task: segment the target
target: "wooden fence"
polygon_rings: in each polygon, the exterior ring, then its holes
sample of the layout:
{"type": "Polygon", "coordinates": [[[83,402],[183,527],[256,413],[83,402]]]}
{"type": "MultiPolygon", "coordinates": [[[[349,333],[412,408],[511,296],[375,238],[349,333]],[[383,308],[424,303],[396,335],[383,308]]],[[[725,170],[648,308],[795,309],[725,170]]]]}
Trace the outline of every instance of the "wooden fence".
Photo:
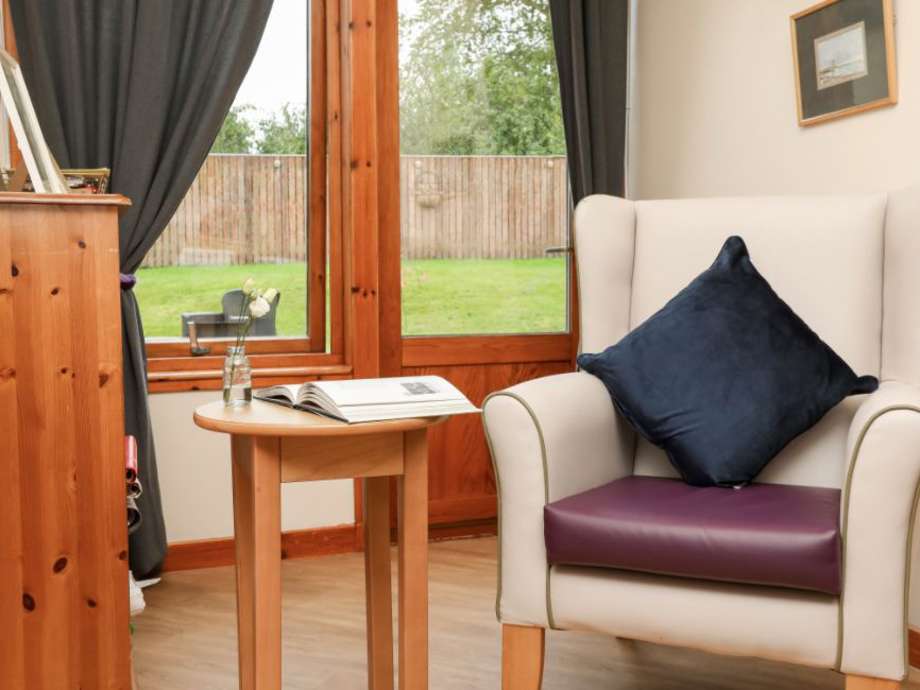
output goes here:
{"type": "Polygon", "coordinates": [[[304,156],[216,155],[209,156],[163,234],[145,258],[143,266],[216,265],[305,261],[306,255],[306,219],[305,211],[306,173],[304,156]]]}
{"type": "Polygon", "coordinates": [[[568,207],[565,159],[561,157],[402,156],[401,161],[401,234],[403,254],[406,258],[531,258],[544,256],[547,248],[566,244],[568,207]]]}
{"type": "MultiPolygon", "coordinates": [[[[568,229],[568,195],[564,157],[510,156],[401,156],[401,247],[404,258],[534,258],[544,256],[546,248],[565,245],[568,229]]],[[[230,155],[217,154],[209,156],[171,222],[146,258],[143,266],[208,265],[296,262],[306,260],[306,163],[303,156],[230,155]]]]}

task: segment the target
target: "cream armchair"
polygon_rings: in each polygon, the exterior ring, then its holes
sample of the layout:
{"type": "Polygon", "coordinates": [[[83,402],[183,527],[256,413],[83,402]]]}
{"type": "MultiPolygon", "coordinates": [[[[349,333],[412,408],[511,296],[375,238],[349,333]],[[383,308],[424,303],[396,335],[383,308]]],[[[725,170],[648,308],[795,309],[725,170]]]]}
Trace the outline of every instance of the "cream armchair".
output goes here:
{"type": "MultiPolygon", "coordinates": [[[[920,312],[920,190],[887,195],[808,198],[726,199],[634,202],[599,195],[582,201],[575,213],[583,351],[600,351],[652,314],[710,263],[727,235],[743,236],[756,265],[777,291],[857,372],[878,373],[883,383],[875,394],[847,399],[777,456],[757,478],[767,502],[736,525],[737,504],[722,525],[707,523],[705,539],[667,534],[672,501],[653,514],[658,537],[671,540],[670,556],[683,554],[688,573],[702,567],[705,576],[687,576],[679,564],[655,569],[655,548],[639,554],[641,570],[568,563],[579,549],[600,561],[611,515],[631,510],[633,491],[684,491],[662,452],[636,436],[615,411],[604,384],[587,373],[571,373],[530,381],[491,395],[484,405],[484,419],[494,460],[500,501],[500,562],[497,616],[503,625],[504,689],[535,690],[541,686],[544,629],[584,630],[731,655],[752,656],[836,670],[846,675],[849,690],[895,688],[908,672],[906,635],[911,539],[920,484],[920,312]],[[707,551],[695,564],[692,549],[710,547],[721,535],[740,536],[747,563],[780,563],[780,583],[760,584],[737,575],[737,562],[720,563],[707,551]]],[[[692,505],[700,491],[689,490],[681,505],[692,505]]],[[[679,515],[683,528],[694,521],[679,515]]]]}

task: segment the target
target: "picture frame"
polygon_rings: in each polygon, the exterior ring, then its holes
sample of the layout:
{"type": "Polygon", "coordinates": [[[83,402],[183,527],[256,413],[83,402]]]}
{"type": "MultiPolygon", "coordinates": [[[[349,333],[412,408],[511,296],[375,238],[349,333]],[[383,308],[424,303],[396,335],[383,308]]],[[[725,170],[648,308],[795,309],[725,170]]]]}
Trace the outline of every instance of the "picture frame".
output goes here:
{"type": "Polygon", "coordinates": [[[894,106],[898,101],[893,0],[824,0],[790,17],[798,121],[799,125],[805,127],[883,107],[894,106]]]}
{"type": "MultiPolygon", "coordinates": [[[[45,140],[18,62],[4,50],[0,49],[0,99],[12,125],[22,157],[24,166],[35,192],[63,194],[68,193],[68,185],[45,140]]],[[[21,176],[23,183],[25,178],[21,176]]]]}
{"type": "MultiPolygon", "coordinates": [[[[69,194],[107,194],[111,173],[110,168],[96,168],[94,169],[60,169],[66,182],[69,194]]],[[[24,169],[0,168],[0,191],[35,191],[32,181],[24,169]]]]}
{"type": "Polygon", "coordinates": [[[92,169],[62,169],[61,171],[66,181],[69,193],[84,194],[104,194],[108,192],[111,173],[110,168],[96,168],[92,169]]]}

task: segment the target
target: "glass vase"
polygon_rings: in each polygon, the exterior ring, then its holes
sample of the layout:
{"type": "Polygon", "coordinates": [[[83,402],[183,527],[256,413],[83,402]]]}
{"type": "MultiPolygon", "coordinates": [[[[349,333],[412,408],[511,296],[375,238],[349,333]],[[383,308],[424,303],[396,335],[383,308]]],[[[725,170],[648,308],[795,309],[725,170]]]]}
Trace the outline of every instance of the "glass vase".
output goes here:
{"type": "Polygon", "coordinates": [[[245,352],[245,346],[229,347],[224,362],[223,379],[223,399],[226,406],[240,406],[249,404],[252,399],[252,370],[250,361],[245,352]]]}

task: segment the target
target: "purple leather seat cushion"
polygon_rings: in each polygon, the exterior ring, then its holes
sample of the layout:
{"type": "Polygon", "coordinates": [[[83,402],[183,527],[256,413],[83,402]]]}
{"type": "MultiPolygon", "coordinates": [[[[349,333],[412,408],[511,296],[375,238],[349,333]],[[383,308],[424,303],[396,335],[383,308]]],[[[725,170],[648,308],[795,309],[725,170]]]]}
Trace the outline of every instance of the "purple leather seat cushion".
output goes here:
{"type": "Polygon", "coordinates": [[[545,505],[545,538],[549,563],[630,570],[700,579],[764,585],[818,591],[839,596],[841,589],[841,543],[839,531],[840,491],[836,489],[755,483],[739,490],[719,487],[693,487],[675,479],[633,476],[545,505]]]}

